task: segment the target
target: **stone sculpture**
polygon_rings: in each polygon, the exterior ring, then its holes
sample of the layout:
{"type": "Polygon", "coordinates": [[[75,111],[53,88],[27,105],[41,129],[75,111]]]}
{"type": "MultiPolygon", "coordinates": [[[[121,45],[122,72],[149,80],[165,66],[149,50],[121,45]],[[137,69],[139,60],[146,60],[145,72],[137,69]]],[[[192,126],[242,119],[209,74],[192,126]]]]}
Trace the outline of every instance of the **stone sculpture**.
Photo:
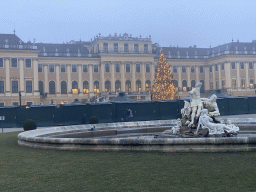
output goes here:
{"type": "Polygon", "coordinates": [[[213,123],[213,119],[212,118],[208,116],[208,109],[203,109],[202,111],[201,109],[201,114],[199,120],[196,132],[195,131],[195,135],[196,133],[197,135],[200,128],[204,129],[208,129],[209,133],[209,135],[215,135],[227,133],[230,134],[232,133],[233,134],[238,132],[239,130],[239,128],[234,125],[232,125],[230,120],[228,121],[228,125],[227,125],[220,123],[213,123]]]}
{"type": "Polygon", "coordinates": [[[196,83],[195,88],[190,91],[189,93],[191,96],[191,100],[190,105],[192,112],[191,117],[191,121],[189,125],[189,127],[192,127],[193,126],[195,117],[197,117],[198,118],[200,114],[201,110],[203,106],[202,101],[200,99],[200,88],[202,84],[203,83],[200,82],[196,83]]]}
{"type": "Polygon", "coordinates": [[[190,102],[186,101],[184,103],[184,108],[181,109],[181,113],[182,117],[181,119],[177,119],[177,125],[168,130],[164,132],[169,134],[178,135],[178,134],[183,137],[195,137],[218,136],[231,136],[236,135],[240,128],[232,124],[230,120],[227,120],[227,124],[224,123],[224,121],[219,122],[214,118],[219,116],[220,114],[216,99],[217,99],[217,95],[213,95],[209,98],[200,98],[200,88],[202,84],[201,82],[197,82],[194,89],[189,92],[191,96],[190,102]]]}

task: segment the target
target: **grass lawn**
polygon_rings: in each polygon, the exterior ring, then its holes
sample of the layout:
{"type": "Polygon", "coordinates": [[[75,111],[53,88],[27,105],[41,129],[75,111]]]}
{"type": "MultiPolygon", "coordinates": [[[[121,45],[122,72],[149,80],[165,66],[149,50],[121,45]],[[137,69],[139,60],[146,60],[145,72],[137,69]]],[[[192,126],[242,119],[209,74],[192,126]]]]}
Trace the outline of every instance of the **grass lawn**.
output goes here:
{"type": "Polygon", "coordinates": [[[36,149],[19,146],[17,140],[18,131],[11,133],[0,133],[0,191],[55,191],[95,191],[99,192],[104,191],[147,191],[216,191],[256,191],[256,152],[231,153],[170,153],[130,152],[112,152],[90,151],[64,151],[36,149]]]}

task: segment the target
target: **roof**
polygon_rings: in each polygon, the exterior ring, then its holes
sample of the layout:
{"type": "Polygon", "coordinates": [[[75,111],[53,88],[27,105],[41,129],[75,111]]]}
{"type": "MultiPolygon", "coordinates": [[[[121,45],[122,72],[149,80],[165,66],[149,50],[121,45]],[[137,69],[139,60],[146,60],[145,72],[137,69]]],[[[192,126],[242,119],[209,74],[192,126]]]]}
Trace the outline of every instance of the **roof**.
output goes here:
{"type": "Polygon", "coordinates": [[[36,43],[38,51],[39,49],[40,51],[39,55],[44,55],[42,54],[47,53],[47,56],[55,56],[55,53],[58,53],[59,56],[66,56],[68,52],[70,55],[71,56],[78,56],[78,54],[81,54],[81,56],[85,56],[85,55],[89,54],[89,50],[84,46],[81,44],[54,44],[40,43],[36,43]]]}
{"type": "Polygon", "coordinates": [[[231,98],[232,97],[222,92],[221,93],[221,89],[217,89],[214,91],[216,92],[206,98],[210,98],[212,95],[216,95],[217,97],[217,99],[227,98],[231,98]]]}
{"type": "Polygon", "coordinates": [[[124,94],[126,93],[124,92],[119,92],[119,95],[115,98],[110,101],[112,102],[137,102],[124,94]]]}
{"type": "Polygon", "coordinates": [[[14,34],[0,34],[0,44],[7,44],[11,45],[9,44],[17,44],[15,45],[19,44],[24,43],[19,37],[14,34]],[[6,43],[6,39],[7,39],[7,43],[6,43]]]}

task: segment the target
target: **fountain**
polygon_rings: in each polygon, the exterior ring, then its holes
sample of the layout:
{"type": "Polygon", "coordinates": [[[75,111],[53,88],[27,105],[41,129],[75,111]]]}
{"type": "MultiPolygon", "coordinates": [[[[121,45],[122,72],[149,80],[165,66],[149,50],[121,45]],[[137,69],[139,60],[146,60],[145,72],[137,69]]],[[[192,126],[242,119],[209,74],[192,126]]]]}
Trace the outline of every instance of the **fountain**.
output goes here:
{"type": "Polygon", "coordinates": [[[184,102],[184,107],[181,111],[182,119],[172,120],[142,121],[132,122],[107,123],[91,125],[83,125],[65,126],[48,128],[44,128],[23,132],[18,135],[19,140],[18,144],[23,146],[46,149],[73,150],[114,150],[151,151],[174,152],[218,152],[241,151],[256,151],[256,138],[255,131],[241,131],[237,125],[242,125],[243,129],[251,125],[256,124],[256,120],[252,118],[225,119],[220,117],[219,110],[216,101],[216,96],[213,95],[210,99],[204,98],[200,98],[200,91],[201,83],[199,82],[192,91],[190,91],[191,98],[190,102],[184,102]]]}

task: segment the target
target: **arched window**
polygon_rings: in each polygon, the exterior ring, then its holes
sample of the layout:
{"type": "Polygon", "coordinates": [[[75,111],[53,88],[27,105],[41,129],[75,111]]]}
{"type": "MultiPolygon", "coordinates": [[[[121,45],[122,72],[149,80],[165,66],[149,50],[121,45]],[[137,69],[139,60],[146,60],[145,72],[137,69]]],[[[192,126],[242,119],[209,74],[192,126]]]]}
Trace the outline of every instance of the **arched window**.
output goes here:
{"type": "Polygon", "coordinates": [[[66,81],[61,81],[61,94],[67,94],[67,85],[66,81]]]}
{"type": "Polygon", "coordinates": [[[83,93],[88,94],[89,92],[89,85],[88,81],[84,81],[83,84],[83,93]]]}
{"type": "Polygon", "coordinates": [[[195,80],[192,80],[191,83],[191,89],[195,88],[195,84],[196,84],[195,80]]]}
{"type": "Polygon", "coordinates": [[[141,92],[141,82],[142,81],[138,80],[136,82],[136,90],[137,92],[141,92]]]}
{"type": "Polygon", "coordinates": [[[72,84],[72,94],[78,94],[78,82],[77,81],[73,81],[72,84]]]}
{"type": "Polygon", "coordinates": [[[115,90],[116,92],[120,92],[121,90],[121,83],[118,79],[115,83],[115,90]]]}
{"type": "Polygon", "coordinates": [[[175,86],[175,90],[177,93],[178,89],[178,81],[176,80],[172,80],[172,84],[175,86]]]}
{"type": "Polygon", "coordinates": [[[39,81],[38,83],[39,83],[38,87],[39,85],[39,88],[40,95],[43,95],[44,91],[43,81],[39,81]]]}
{"type": "Polygon", "coordinates": [[[245,79],[241,79],[241,88],[244,89],[245,89],[245,79]]]}
{"type": "Polygon", "coordinates": [[[54,81],[50,81],[49,84],[49,94],[55,94],[55,82],[54,81]]]}
{"type": "Polygon", "coordinates": [[[105,84],[105,92],[111,92],[111,85],[110,81],[106,81],[105,84]]]}
{"type": "Polygon", "coordinates": [[[186,92],[187,90],[187,82],[188,81],[184,80],[182,82],[182,91],[186,92]]]}
{"type": "Polygon", "coordinates": [[[98,81],[94,81],[94,93],[99,93],[99,82],[98,81]]]}
{"type": "Polygon", "coordinates": [[[250,79],[250,84],[249,85],[250,89],[253,89],[254,87],[254,83],[253,79],[250,79]]]}
{"type": "Polygon", "coordinates": [[[129,80],[127,80],[125,84],[125,88],[126,92],[131,92],[131,81],[129,80]]]}
{"type": "Polygon", "coordinates": [[[151,84],[150,80],[147,80],[146,83],[146,90],[148,93],[151,89],[151,84]]]}
{"type": "Polygon", "coordinates": [[[201,93],[204,93],[205,88],[203,87],[205,87],[204,82],[204,80],[200,80],[200,81],[202,84],[200,90],[201,93]]]}

